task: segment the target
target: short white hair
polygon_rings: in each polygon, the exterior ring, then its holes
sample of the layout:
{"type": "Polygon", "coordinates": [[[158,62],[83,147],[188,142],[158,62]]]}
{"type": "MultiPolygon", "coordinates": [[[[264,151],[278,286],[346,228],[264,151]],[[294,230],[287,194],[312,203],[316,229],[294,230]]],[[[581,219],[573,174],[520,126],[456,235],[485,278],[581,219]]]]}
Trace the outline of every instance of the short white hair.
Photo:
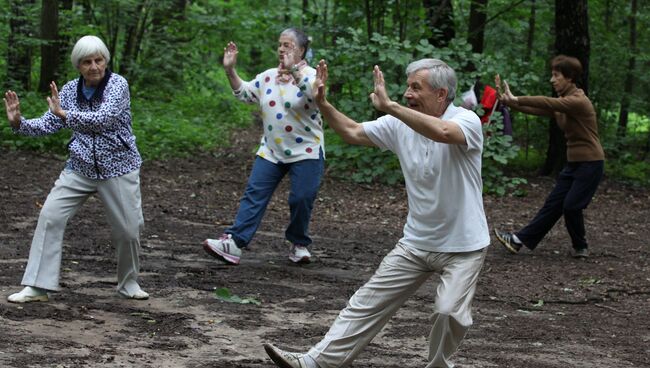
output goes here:
{"type": "Polygon", "coordinates": [[[76,43],[72,51],[71,56],[71,62],[74,67],[78,69],[81,60],[87,57],[98,53],[102,55],[106,61],[107,65],[110,61],[110,53],[108,49],[104,43],[100,38],[91,35],[87,35],[80,38],[76,43]]]}
{"type": "Polygon", "coordinates": [[[444,88],[448,91],[447,101],[452,102],[455,98],[457,86],[457,78],[454,70],[446,63],[438,59],[423,59],[412,62],[407,66],[406,71],[407,77],[420,70],[429,70],[428,83],[433,89],[444,88]]]}

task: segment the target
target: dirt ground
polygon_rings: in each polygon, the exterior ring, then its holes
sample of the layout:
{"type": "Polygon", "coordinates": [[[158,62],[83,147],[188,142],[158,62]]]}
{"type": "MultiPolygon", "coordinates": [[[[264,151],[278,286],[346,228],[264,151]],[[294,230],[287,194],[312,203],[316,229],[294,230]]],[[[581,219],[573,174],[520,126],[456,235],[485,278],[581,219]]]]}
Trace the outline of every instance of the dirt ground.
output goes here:
{"type": "MultiPolygon", "coordinates": [[[[239,266],[225,266],[205,254],[200,244],[205,237],[216,237],[233,219],[253,160],[252,147],[258,139],[256,128],[236,133],[234,147],[185,159],[146,162],[141,171],[143,200],[146,227],[142,237],[141,286],[152,295],[146,302],[121,299],[115,292],[115,258],[101,202],[92,197],[69,223],[65,241],[61,292],[51,294],[50,302],[21,305],[7,303],[6,296],[19,290],[39,209],[64,164],[60,158],[26,152],[0,152],[2,170],[0,185],[0,367],[274,367],[261,348],[264,341],[300,352],[318,341],[349,297],[369,276],[400,237],[407,210],[404,188],[346,183],[326,176],[315,205],[312,224],[314,262],[300,267],[289,263],[283,234],[288,218],[286,182],[276,193],[259,231],[239,266]],[[213,293],[218,288],[227,288],[235,295],[257,299],[261,304],[237,304],[218,300],[213,293]]],[[[474,324],[454,358],[458,368],[509,367],[546,368],[575,367],[650,367],[650,284],[649,245],[650,191],[622,186],[605,179],[585,216],[592,257],[581,262],[568,257],[570,241],[560,221],[536,251],[509,256],[493,238],[474,302],[474,324]]],[[[429,282],[404,306],[356,361],[352,367],[424,367],[435,283],[429,282]]],[[[554,182],[549,178],[529,178],[528,197],[484,197],[490,228],[517,229],[533,216],[554,182]]]]}

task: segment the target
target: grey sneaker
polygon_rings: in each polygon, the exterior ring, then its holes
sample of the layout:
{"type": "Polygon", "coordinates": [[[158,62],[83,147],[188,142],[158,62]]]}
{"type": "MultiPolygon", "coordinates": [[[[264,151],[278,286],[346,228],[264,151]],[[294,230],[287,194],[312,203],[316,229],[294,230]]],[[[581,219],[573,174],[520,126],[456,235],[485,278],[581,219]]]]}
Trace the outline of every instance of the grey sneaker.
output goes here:
{"type": "Polygon", "coordinates": [[[584,259],[589,257],[589,252],[588,248],[582,248],[580,249],[573,249],[571,253],[571,256],[574,258],[584,259]]]}
{"type": "Polygon", "coordinates": [[[308,367],[304,359],[304,354],[289,352],[284,351],[268,343],[263,344],[263,345],[266,352],[271,359],[278,367],[283,368],[304,368],[308,367]]]}
{"type": "Polygon", "coordinates": [[[307,247],[298,244],[294,244],[290,246],[289,259],[295,263],[309,263],[310,261],[311,255],[307,247]]]}
{"type": "Polygon", "coordinates": [[[523,244],[514,240],[512,233],[499,231],[498,229],[494,229],[495,236],[510,253],[514,254],[518,253],[521,248],[523,244]]]}
{"type": "Polygon", "coordinates": [[[203,247],[206,252],[216,258],[230,264],[236,265],[240,263],[241,249],[238,247],[233,239],[231,234],[224,234],[218,239],[206,239],[203,244],[203,247]]]}

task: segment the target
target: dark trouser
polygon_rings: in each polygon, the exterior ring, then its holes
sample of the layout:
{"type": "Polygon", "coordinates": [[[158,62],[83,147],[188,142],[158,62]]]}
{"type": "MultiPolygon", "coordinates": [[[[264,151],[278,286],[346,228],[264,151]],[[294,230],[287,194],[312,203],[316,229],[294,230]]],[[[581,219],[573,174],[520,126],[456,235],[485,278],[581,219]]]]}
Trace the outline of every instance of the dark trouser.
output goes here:
{"type": "Polygon", "coordinates": [[[583,210],[587,207],[596,191],[604,172],[604,161],[588,161],[586,162],[569,162],[560,173],[553,189],[546,199],[545,203],[530,223],[515,234],[529,249],[533,250],[563,214],[565,221],[565,225],[571,238],[573,249],[584,249],[588,247],[585,237],[583,210]]]}
{"type": "Polygon", "coordinates": [[[292,163],[273,163],[258,156],[253,166],[244,195],[241,199],[235,222],[225,233],[230,234],[238,247],[245,247],[250,243],[260,224],[268,204],[275,190],[285,175],[290,174],[290,191],[288,201],[290,209],[290,222],[285,232],[286,239],[293,244],[310,245],[312,241],[308,234],[308,228],[315,199],[317,195],[324,168],[324,159],[321,151],[320,159],[308,159],[292,163]]]}

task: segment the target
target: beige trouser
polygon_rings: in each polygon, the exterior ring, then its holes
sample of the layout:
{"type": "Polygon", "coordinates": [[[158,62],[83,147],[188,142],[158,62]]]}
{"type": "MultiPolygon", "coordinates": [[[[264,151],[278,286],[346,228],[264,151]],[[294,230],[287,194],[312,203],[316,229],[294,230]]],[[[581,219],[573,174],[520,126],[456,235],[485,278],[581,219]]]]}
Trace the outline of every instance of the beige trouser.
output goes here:
{"type": "Polygon", "coordinates": [[[101,180],[93,180],[66,169],[61,174],[47,198],[40,213],[30,250],[28,262],[21,285],[37,287],[55,291],[60,289],[59,284],[63,237],[67,222],[91,195],[97,193],[104,205],[108,221],[112,229],[111,237],[117,253],[117,291],[131,298],[140,288],[138,284],[140,235],[144,222],[141,207],[141,200],[139,170],[117,177],[101,180]]]}
{"type": "Polygon", "coordinates": [[[472,323],[471,306],[479,274],[486,255],[486,249],[464,253],[437,253],[408,248],[400,243],[385,257],[373,276],[351,297],[346,308],[341,311],[323,340],[314,346],[308,353],[322,368],[344,367],[349,365],[413,293],[433,274],[441,275],[437,286],[434,310],[432,317],[432,327],[429,337],[429,352],[427,368],[453,367],[449,360],[450,356],[455,352],[472,323]]]}

